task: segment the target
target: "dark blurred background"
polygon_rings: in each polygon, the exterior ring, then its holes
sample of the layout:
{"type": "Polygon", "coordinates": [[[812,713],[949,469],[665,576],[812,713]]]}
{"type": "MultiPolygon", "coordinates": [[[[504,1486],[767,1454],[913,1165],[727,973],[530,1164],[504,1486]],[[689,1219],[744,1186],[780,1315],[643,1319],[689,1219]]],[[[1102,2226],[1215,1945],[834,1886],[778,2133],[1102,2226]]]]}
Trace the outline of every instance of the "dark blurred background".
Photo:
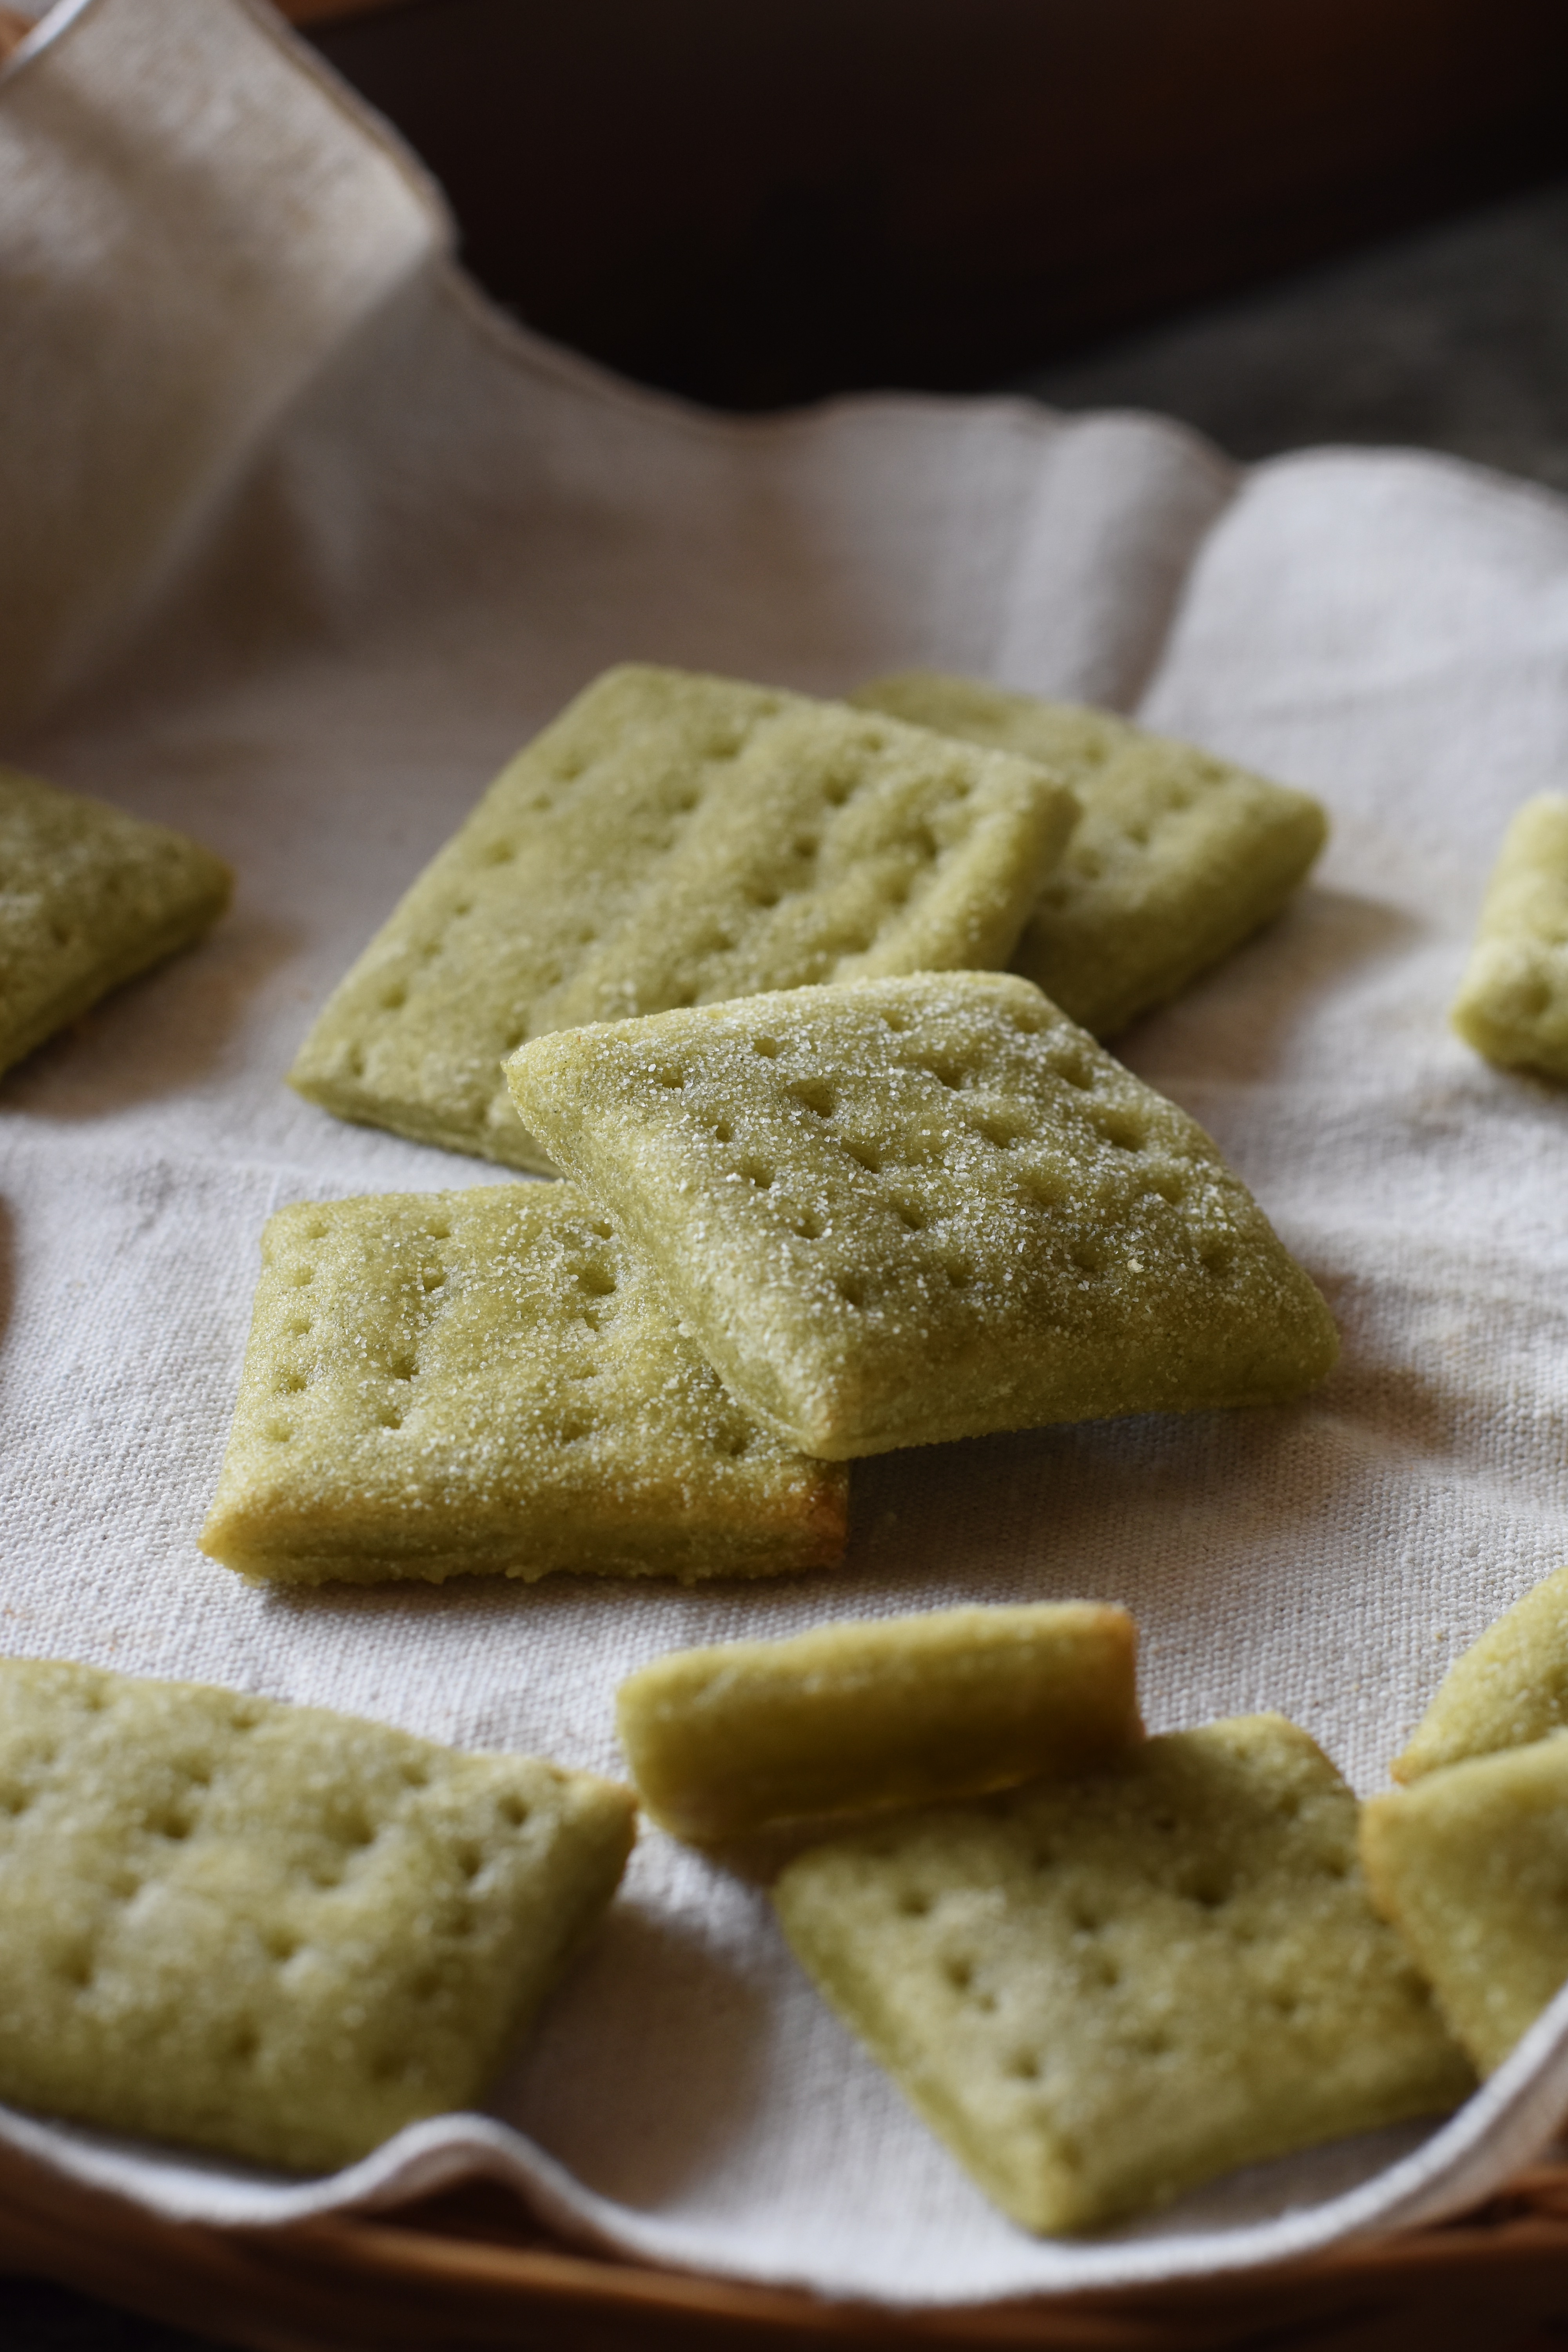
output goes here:
{"type": "Polygon", "coordinates": [[[520,318],[637,379],[725,409],[767,410],[854,389],[1026,390],[1064,405],[1142,404],[1184,415],[1242,457],[1320,439],[1424,442],[1568,484],[1568,5],[1562,0],[294,0],[305,36],[407,136],[450,194],[469,268],[520,318]]]}

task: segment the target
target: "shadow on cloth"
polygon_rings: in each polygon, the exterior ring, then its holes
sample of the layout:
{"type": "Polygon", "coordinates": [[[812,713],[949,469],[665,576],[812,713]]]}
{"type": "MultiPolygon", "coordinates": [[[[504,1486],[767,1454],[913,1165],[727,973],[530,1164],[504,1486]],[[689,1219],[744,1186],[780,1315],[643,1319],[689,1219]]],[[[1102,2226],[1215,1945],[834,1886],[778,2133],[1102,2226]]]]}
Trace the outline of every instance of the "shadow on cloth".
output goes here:
{"type": "Polygon", "coordinates": [[[588,1952],[548,2005],[533,2038],[488,2102],[489,2110],[544,2147],[591,2189],[635,2209],[655,2210],[700,2179],[722,2172],[731,2142],[754,2125],[770,2037],[767,1997],[687,1921],[660,1916],[625,1896],[613,1906],[588,1952]]]}
{"type": "Polygon", "coordinates": [[[244,1021],[247,1009],[269,976],[296,951],[299,938],[293,928],[255,915],[225,919],[206,940],[109,993],[79,1018],[39,1047],[5,1077],[0,1101],[7,1108],[62,1120],[92,1118],[192,1087],[221,1065],[244,1021]]]}

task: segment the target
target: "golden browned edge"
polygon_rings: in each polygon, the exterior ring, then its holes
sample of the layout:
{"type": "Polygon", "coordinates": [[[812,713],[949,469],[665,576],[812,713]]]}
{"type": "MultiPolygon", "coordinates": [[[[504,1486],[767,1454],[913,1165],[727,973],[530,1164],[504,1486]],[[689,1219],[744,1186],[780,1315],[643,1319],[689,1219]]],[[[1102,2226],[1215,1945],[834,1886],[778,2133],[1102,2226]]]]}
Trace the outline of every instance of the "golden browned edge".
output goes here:
{"type": "MultiPolygon", "coordinates": [[[[9,7],[0,6],[0,65],[27,37],[34,28],[32,22],[9,7]]],[[[379,0],[361,0],[361,5],[379,5],[379,0]]]]}
{"type": "Polygon", "coordinates": [[[1568,2309],[1568,2165],[1540,2165],[1464,2220],[1259,2272],[1115,2292],[902,2312],[620,2263],[574,2250],[535,2225],[520,2201],[495,2184],[475,2183],[391,2215],[338,2215],[273,2230],[226,2230],[165,2221],[104,2192],[58,2179],[11,2149],[0,2148],[0,2270],[55,2279],[167,2323],[262,2352],[467,2352],[505,2346],[516,2352],[745,2352],[837,2342],[893,2346],[1022,2346],[1069,2352],[1250,2352],[1288,2342],[1293,2352],[1343,2345],[1346,2352],[1536,2350],[1515,2332],[1568,2309]]]}

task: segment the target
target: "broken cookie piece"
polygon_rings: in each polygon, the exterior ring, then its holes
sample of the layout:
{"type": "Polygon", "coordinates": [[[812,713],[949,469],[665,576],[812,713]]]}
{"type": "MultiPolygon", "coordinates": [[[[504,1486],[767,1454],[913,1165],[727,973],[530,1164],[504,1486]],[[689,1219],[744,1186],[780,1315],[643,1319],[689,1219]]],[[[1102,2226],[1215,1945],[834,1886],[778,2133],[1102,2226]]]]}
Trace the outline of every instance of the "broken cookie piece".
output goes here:
{"type": "Polygon", "coordinates": [[[742,1642],[667,1654],[636,1671],[617,1691],[617,1727],[643,1806],[660,1826],[698,1843],[734,1838],[815,1816],[980,1794],[1051,1772],[1060,1776],[1102,1761],[1142,1736],[1135,1685],[1135,1628],[1125,1610],[1085,1601],[946,1610],[900,1618],[827,1624],[786,1640],[742,1642]]]}
{"type": "Polygon", "coordinates": [[[8,1068],[108,992],[197,940],[229,903],[233,876],[218,857],[177,832],[0,766],[0,1069],[8,1068]]]}
{"type": "Polygon", "coordinates": [[[819,1990],[989,2196],[1024,2227],[1042,2232],[1087,2231],[1157,2206],[1227,2168],[1457,2105],[1473,2080],[1395,1934],[1373,1912],[1355,1859],[1356,1801],[1309,1737],[1276,1716],[1237,1718],[1149,1740],[1089,1779],[1029,1787],[972,1806],[910,1814],[809,1851],[784,1868],[774,1894],[784,1933],[819,1990]]]}
{"type": "Polygon", "coordinates": [[[635,665],[607,672],[516,758],[404,899],[326,1005],[300,1054],[290,1083],[337,1115],[529,1169],[551,1164],[519,1120],[500,1071],[504,1056],[528,1038],[576,1025],[859,974],[1005,964],[1078,812],[1070,792],[1037,765],[828,702],[722,678],[635,665]]]}
{"type": "Polygon", "coordinates": [[[1098,1037],[1113,1036],[1142,1012],[1170,998],[1277,915],[1308,872],[1327,835],[1325,812],[1311,797],[1099,709],[1047,701],[963,677],[913,670],[873,680],[852,696],[855,702],[961,739],[1039,761],[1070,784],[1084,811],[1021,939],[1012,964],[1098,1037]]]}
{"type": "Polygon", "coordinates": [[[253,1580],[371,1582],[491,1571],[531,1580],[562,1569],[623,1576],[763,1575],[834,1565],[845,1543],[847,1475],[787,1448],[726,1392],[608,1219],[567,1184],[504,1184],[441,1193],[382,1195],[290,1207],[270,1220],[234,1426],[202,1548],[253,1580]]]}
{"type": "Polygon", "coordinates": [[[1129,1413],[1277,1401],[1314,1385],[1334,1362],[1337,1337],[1323,1300],[1197,1124],[1131,1075],[1021,978],[954,972],[794,991],[537,1040],[507,1066],[524,1120],[651,1264],[732,1392],[805,1452],[832,1460],[1008,1428],[1129,1413]]]}
{"type": "Polygon", "coordinates": [[[202,1685],[133,1678],[63,1663],[5,1661],[0,1673],[0,2096],[26,2107],[301,2170],[351,2163],[409,2122],[473,2103],[507,2056],[615,1891],[635,1834],[635,1806],[624,1788],[534,1758],[454,1752],[383,1725],[202,1685]]]}

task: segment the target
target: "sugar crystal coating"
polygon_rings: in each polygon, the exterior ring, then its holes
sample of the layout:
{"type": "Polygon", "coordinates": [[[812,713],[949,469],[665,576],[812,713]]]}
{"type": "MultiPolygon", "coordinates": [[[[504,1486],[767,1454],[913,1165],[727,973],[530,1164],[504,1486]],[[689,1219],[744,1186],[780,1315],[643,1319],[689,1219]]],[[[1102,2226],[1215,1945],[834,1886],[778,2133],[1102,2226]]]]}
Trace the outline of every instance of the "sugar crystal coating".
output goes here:
{"type": "Polygon", "coordinates": [[[1179,741],[1151,733],[1105,711],[1041,700],[969,679],[915,670],[873,680],[852,700],[964,740],[1038,760],[1069,782],[1084,811],[1066,850],[1047,880],[1012,962],[1074,1018],[1101,1038],[1113,1035],[1141,1012],[1173,995],[1278,913],[1309,870],[1326,836],[1326,818],[1318,802],[1179,741]]]}
{"type": "Polygon", "coordinates": [[[202,1685],[132,1678],[65,1663],[5,1661],[0,1675],[0,2098],[112,2130],[149,2134],[289,2168],[324,2169],[355,2159],[410,2121],[472,2103],[503,2061],[615,1890],[635,1833],[629,1791],[531,1757],[458,1753],[378,1724],[202,1685]]]}
{"type": "Polygon", "coordinates": [[[0,766],[0,1070],[10,1066],[109,992],[200,938],[224,910],[233,878],[220,859],[194,841],[176,832],[0,766]]]}
{"type": "Polygon", "coordinates": [[[846,1537],[846,1475],[788,1449],[732,1399],[679,1329],[656,1281],[574,1187],[557,1183],[485,1186],[434,1194],[394,1194],[299,1205],[269,1220],[241,1389],[216,1496],[201,1540],[208,1553],[254,1580],[375,1581],[489,1571],[531,1580],[563,1569],[618,1575],[756,1575],[833,1565],[846,1537]]]}
{"type": "Polygon", "coordinates": [[[518,1119],[500,1065],[525,1039],[575,1025],[857,974],[1005,963],[1078,811],[1070,792],[1035,763],[968,746],[862,711],[737,681],[634,665],[605,673],[510,763],[395,911],[322,1011],[290,1075],[298,1090],[342,1116],[527,1168],[550,1164],[518,1119]]]}
{"type": "Polygon", "coordinates": [[[809,1851],[781,1874],[774,1900],[786,1937],[819,1989],[990,2197],[1027,2229],[1082,2231],[1158,2205],[1226,2168],[1458,2104],[1472,2079],[1396,1936],[1373,1913],[1355,1860],[1356,1801],[1309,1738],[1276,1716],[1229,1720],[1149,1740],[1089,1779],[1029,1787],[975,1804],[910,1814],[809,1851]]]}
{"type": "Polygon", "coordinates": [[[795,991],[539,1039],[507,1066],[525,1120],[657,1269],[704,1350],[733,1391],[808,1453],[833,1459],[1035,1423],[1276,1400],[1300,1392],[1329,1370],[1338,1342],[1323,1301],[1201,1128],[1117,1063],[1021,978],[952,972],[795,991]]]}

